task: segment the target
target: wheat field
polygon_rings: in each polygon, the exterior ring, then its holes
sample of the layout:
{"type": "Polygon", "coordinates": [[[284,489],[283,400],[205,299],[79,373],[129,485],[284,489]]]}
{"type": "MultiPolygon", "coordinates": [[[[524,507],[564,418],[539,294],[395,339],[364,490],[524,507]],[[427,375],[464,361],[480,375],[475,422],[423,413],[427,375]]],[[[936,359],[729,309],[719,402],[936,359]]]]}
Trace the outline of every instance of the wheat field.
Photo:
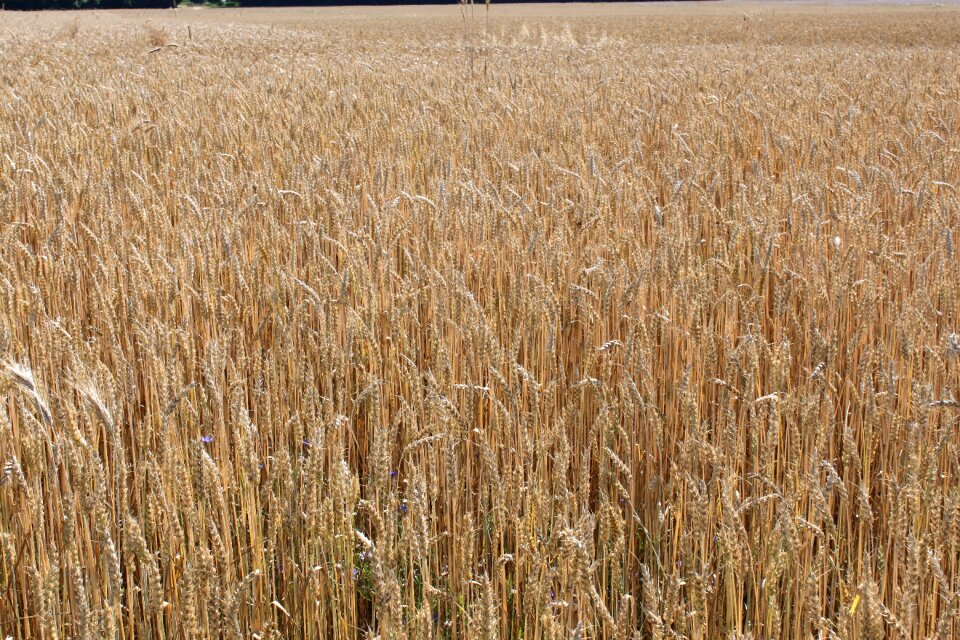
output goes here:
{"type": "Polygon", "coordinates": [[[960,7],[721,4],[703,5],[564,5],[0,14],[0,638],[24,639],[285,638],[529,639],[952,638],[960,634],[960,257],[960,7]]]}

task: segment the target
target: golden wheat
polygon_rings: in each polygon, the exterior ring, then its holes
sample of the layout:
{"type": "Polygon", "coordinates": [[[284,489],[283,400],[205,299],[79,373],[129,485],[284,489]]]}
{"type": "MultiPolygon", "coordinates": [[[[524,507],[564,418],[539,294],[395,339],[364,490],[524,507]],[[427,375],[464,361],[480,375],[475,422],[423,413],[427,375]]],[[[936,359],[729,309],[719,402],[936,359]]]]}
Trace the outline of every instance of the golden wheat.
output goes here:
{"type": "Polygon", "coordinates": [[[456,8],[135,12],[0,16],[0,560],[0,634],[14,638],[806,638],[955,637],[960,631],[960,389],[960,268],[953,241],[960,227],[960,11],[952,7],[584,6],[498,7],[475,14],[456,8]]]}

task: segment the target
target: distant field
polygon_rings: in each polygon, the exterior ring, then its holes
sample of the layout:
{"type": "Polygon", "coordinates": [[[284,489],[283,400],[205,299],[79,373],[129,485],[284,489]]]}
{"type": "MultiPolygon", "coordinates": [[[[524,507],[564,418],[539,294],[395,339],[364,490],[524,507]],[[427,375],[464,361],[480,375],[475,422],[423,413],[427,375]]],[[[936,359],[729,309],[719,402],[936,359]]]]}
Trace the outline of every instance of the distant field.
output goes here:
{"type": "MultiPolygon", "coordinates": [[[[927,4],[906,0],[883,2],[836,0],[832,2],[625,2],[619,3],[493,4],[489,16],[490,23],[508,29],[523,26],[517,20],[531,20],[544,25],[575,19],[579,28],[603,27],[607,32],[622,32],[634,42],[661,42],[674,45],[733,42],[743,44],[758,34],[757,23],[777,21],[763,36],[773,43],[822,44],[838,40],[846,42],[906,43],[909,36],[918,44],[954,44],[948,26],[960,10],[959,0],[927,4]],[[939,21],[946,16],[947,26],[939,21]]],[[[446,29],[463,26],[463,10],[456,2],[445,5],[419,5],[222,9],[183,6],[175,10],[138,10],[41,13],[4,13],[0,26],[35,25],[48,28],[74,20],[97,27],[122,23],[136,28],[146,22],[170,26],[203,25],[222,27],[232,25],[284,26],[303,30],[327,32],[331,27],[359,27],[368,22],[389,22],[392,27],[430,26],[436,29],[408,31],[406,35],[416,40],[441,41],[446,29]]],[[[477,3],[465,10],[482,29],[488,18],[484,3],[477,3]]]]}
{"type": "Polygon", "coordinates": [[[708,3],[396,7],[0,14],[0,638],[463,638],[476,639],[953,638],[960,634],[960,59],[960,7],[708,3]]]}

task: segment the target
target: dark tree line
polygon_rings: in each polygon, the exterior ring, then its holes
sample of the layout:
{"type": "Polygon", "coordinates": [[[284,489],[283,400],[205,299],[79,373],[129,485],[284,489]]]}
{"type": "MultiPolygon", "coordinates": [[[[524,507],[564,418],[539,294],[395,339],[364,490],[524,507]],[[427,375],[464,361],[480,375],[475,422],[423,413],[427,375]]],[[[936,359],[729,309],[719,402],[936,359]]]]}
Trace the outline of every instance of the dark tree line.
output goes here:
{"type": "MultiPolygon", "coordinates": [[[[181,0],[0,0],[0,7],[10,10],[90,9],[155,8],[173,8],[179,4],[181,0]]],[[[214,6],[285,6],[338,6],[361,5],[385,5],[404,4],[405,0],[214,0],[208,3],[214,6]]],[[[406,0],[418,4],[454,4],[458,0],[406,0]]],[[[534,1],[536,0],[496,0],[497,4],[515,2],[534,1]]],[[[583,0],[550,0],[555,2],[574,1],[585,1],[583,0]]],[[[477,5],[482,5],[484,0],[475,0],[477,5]]],[[[197,2],[203,2],[206,0],[193,0],[197,2]]]]}
{"type": "Polygon", "coordinates": [[[0,7],[6,10],[44,10],[67,9],[110,9],[133,8],[172,8],[178,4],[178,0],[0,0],[0,7]]]}

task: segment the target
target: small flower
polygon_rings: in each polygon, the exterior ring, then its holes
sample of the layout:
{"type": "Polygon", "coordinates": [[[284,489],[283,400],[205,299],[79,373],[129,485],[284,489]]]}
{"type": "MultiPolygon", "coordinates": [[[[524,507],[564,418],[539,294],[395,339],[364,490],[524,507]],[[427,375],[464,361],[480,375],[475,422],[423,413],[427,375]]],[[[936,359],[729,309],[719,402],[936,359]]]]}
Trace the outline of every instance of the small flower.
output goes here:
{"type": "Polygon", "coordinates": [[[960,340],[957,333],[950,333],[947,337],[947,343],[949,351],[953,355],[960,354],[960,340]]]}
{"type": "Polygon", "coordinates": [[[397,477],[398,473],[399,472],[395,470],[391,470],[389,473],[390,477],[393,478],[397,477]]]}
{"type": "Polygon", "coordinates": [[[200,438],[201,442],[205,444],[211,444],[214,438],[212,435],[205,435],[200,438]]]}

